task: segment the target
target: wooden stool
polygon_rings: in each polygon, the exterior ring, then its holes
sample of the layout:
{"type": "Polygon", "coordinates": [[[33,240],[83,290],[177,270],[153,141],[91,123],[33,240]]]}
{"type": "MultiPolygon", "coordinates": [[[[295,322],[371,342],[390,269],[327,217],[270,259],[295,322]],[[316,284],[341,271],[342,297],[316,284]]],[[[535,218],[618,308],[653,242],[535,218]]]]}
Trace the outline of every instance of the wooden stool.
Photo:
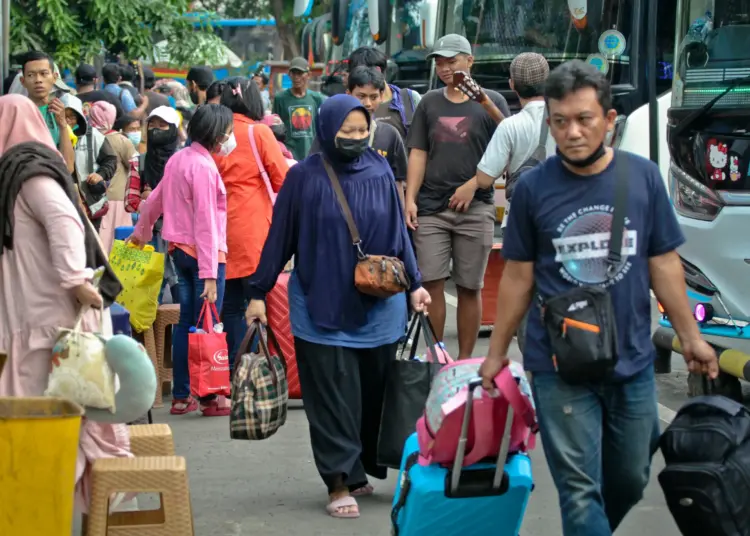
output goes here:
{"type": "Polygon", "coordinates": [[[194,536],[193,522],[185,457],[163,456],[161,457],[105,458],[96,460],[92,469],[92,495],[87,522],[87,536],[194,536]],[[118,492],[160,493],[160,510],[108,513],[110,497],[118,492]]]}
{"type": "Polygon", "coordinates": [[[175,454],[173,436],[170,427],[166,424],[149,424],[145,425],[129,425],[131,452],[136,456],[172,456],[175,454]]]}
{"type": "Polygon", "coordinates": [[[161,391],[161,396],[171,394],[172,370],[172,326],[178,323],[179,320],[180,308],[179,304],[165,304],[159,306],[154,327],[155,331],[155,339],[157,358],[159,368],[157,369],[159,390],[161,391]]]}
{"type": "Polygon", "coordinates": [[[155,397],[154,407],[163,407],[162,392],[159,386],[159,368],[157,359],[157,346],[156,348],[154,329],[153,327],[143,332],[134,332],[133,337],[134,338],[143,344],[151,360],[157,375],[157,387],[155,397]]]}

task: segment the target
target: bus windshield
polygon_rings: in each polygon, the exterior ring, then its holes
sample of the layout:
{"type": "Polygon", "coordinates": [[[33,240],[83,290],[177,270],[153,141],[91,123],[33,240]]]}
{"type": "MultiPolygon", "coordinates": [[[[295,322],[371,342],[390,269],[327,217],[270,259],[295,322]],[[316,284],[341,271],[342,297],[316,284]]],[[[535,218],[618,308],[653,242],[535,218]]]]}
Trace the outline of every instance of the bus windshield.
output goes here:
{"type": "Polygon", "coordinates": [[[633,33],[636,0],[449,0],[444,13],[445,19],[438,29],[438,36],[450,33],[458,33],[467,37],[474,46],[475,63],[508,62],[520,53],[529,51],[543,54],[551,64],[573,59],[587,61],[606,73],[612,84],[633,84],[629,57],[634,51],[633,33]]]}
{"type": "MultiPolygon", "coordinates": [[[[403,59],[409,59],[409,52],[416,51],[418,59],[423,60],[426,52],[421,42],[421,9],[426,0],[396,0],[396,23],[391,23],[387,51],[394,60],[403,59]]],[[[341,57],[347,57],[356,49],[363,46],[375,46],[369,23],[369,15],[366,2],[355,2],[350,3],[350,25],[342,43],[341,57]]]]}
{"type": "MultiPolygon", "coordinates": [[[[733,79],[746,77],[750,71],[750,0],[683,0],[679,12],[683,14],[677,25],[677,34],[680,38],[678,49],[677,74],[673,96],[673,106],[701,106],[722,92],[733,79]]],[[[741,86],[716,102],[717,107],[750,106],[750,84],[741,86]]]]}

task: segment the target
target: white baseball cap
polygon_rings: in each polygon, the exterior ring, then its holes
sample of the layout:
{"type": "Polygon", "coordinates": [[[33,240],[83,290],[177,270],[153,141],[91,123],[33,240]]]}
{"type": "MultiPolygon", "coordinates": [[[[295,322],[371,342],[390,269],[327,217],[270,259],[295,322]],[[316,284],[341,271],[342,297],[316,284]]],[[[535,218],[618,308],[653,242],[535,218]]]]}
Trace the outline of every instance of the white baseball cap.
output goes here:
{"type": "Polygon", "coordinates": [[[159,106],[152,111],[148,116],[147,121],[154,117],[157,117],[165,121],[166,123],[174,125],[175,127],[179,127],[180,123],[180,117],[177,111],[173,108],[169,106],[159,106]]]}

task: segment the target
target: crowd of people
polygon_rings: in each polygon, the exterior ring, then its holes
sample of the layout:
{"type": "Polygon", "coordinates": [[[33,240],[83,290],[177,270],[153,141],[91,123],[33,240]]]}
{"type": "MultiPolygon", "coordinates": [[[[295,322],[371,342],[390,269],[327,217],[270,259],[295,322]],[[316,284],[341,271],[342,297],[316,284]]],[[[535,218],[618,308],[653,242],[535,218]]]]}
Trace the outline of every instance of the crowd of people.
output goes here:
{"type": "MultiPolygon", "coordinates": [[[[701,339],[690,314],[677,249],[683,240],[657,168],[649,162],[605,146],[616,115],[607,81],[595,68],[574,60],[551,71],[543,55],[522,53],[510,64],[510,84],[522,108],[513,116],[503,95],[486,89],[471,98],[454,84],[454,72],[472,72],[472,48],[465,36],[441,36],[429,56],[444,87],[422,95],[386,82],[387,57],[376,48],[362,48],[351,54],[341,93],[329,96],[310,90],[310,66],[302,57],[290,61],[291,88],[269,95],[266,75],[217,81],[209,67],[191,67],[184,87],[162,94],[152,72],[114,64],[104,66],[101,79],[89,64],[76,68],[77,96],[61,85],[52,57],[39,51],[27,54],[18,77],[23,95],[0,97],[0,227],[4,233],[0,262],[0,352],[10,356],[0,380],[0,395],[31,396],[43,393],[51,349],[59,326],[73,326],[77,303],[107,306],[116,296],[91,286],[91,271],[104,263],[116,229],[139,215],[130,242],[137,247],[149,243],[166,254],[164,297],[180,304],[180,318],[173,335],[173,414],[229,415],[229,402],[223,395],[192,399],[188,369],[188,332],[196,323],[203,299],[216,304],[227,332],[230,366],[250,321],[267,321],[264,299],[289,261],[295,259],[288,291],[292,330],[315,463],[329,494],[327,512],[334,517],[358,517],[357,497],[374,492],[368,477],[385,478],[385,469],[376,464],[376,448],[387,367],[405,333],[409,311],[429,311],[439,340],[445,336],[445,281],[451,277],[457,288],[458,359],[473,356],[480,325],[484,274],[496,231],[493,184],[518,172],[542,145],[545,157],[517,183],[502,245],[506,266],[500,289],[498,315],[483,373],[486,383],[507,363],[508,346],[525,314],[529,320],[524,364],[531,375],[545,452],[559,494],[565,536],[610,535],[646,487],[658,424],[649,324],[650,284],[669,311],[691,369],[716,375],[716,355],[701,339]],[[533,292],[550,297],[569,287],[589,284],[610,286],[621,340],[616,380],[600,385],[569,385],[557,377],[533,292]],[[335,175],[358,228],[363,252],[400,258],[411,282],[407,294],[381,299],[362,294],[353,286],[357,252],[334,190],[331,174],[335,175]],[[608,220],[615,174],[625,164],[631,179],[627,226],[632,240],[614,281],[607,280],[599,252],[585,246],[608,220]],[[12,164],[32,150],[33,172],[20,173],[12,164]],[[105,248],[96,255],[96,232],[105,248]]],[[[88,458],[129,454],[119,439],[122,428],[89,425],[97,448],[82,448],[81,476],[88,458]]]]}

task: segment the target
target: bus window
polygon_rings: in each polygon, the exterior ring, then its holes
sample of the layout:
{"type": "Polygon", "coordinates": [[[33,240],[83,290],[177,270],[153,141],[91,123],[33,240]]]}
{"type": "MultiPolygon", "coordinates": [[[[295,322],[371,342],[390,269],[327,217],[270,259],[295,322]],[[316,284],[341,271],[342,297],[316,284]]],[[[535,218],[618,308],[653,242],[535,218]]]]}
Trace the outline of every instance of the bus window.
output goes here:
{"type": "Polygon", "coordinates": [[[447,3],[442,33],[458,33],[466,36],[473,45],[475,60],[479,68],[482,63],[509,62],[521,52],[537,52],[543,54],[553,67],[572,58],[591,62],[604,72],[613,84],[636,84],[630,68],[630,55],[633,49],[631,40],[634,14],[633,0],[454,0],[447,3]]]}

